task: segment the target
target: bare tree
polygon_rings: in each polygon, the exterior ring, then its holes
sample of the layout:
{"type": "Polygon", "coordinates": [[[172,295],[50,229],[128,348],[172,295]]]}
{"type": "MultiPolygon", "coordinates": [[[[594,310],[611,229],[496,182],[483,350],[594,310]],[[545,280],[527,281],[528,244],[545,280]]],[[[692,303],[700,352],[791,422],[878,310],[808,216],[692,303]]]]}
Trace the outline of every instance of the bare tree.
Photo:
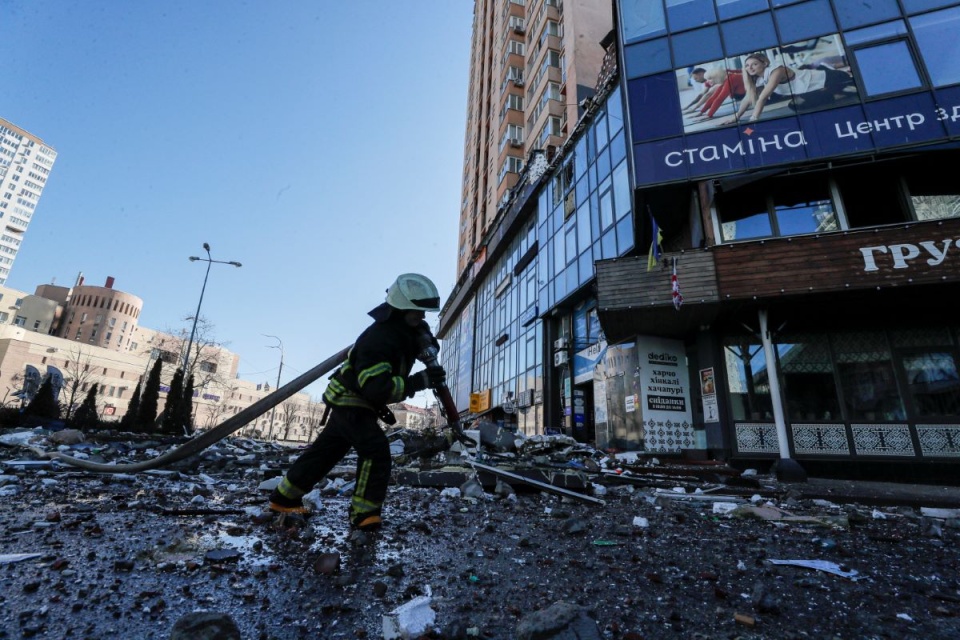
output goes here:
{"type": "Polygon", "coordinates": [[[214,326],[209,320],[202,316],[198,318],[192,343],[190,340],[193,316],[183,317],[186,326],[179,329],[165,329],[159,342],[146,346],[147,350],[155,348],[159,350],[159,357],[167,364],[171,364],[175,368],[183,364],[185,352],[189,347],[190,355],[184,375],[185,380],[193,374],[195,390],[212,389],[227,389],[229,381],[220,370],[220,363],[218,357],[221,349],[226,348],[226,343],[218,342],[215,337],[214,326]]]}
{"type": "Polygon", "coordinates": [[[81,347],[71,348],[66,357],[62,373],[64,385],[62,390],[63,394],[61,403],[64,407],[63,420],[69,421],[89,387],[93,384],[99,384],[101,380],[100,376],[94,373],[96,369],[92,364],[91,357],[83,351],[81,347]]]}
{"type": "Polygon", "coordinates": [[[210,404],[204,405],[204,428],[209,429],[214,427],[220,422],[222,418],[225,418],[228,412],[227,404],[222,397],[219,401],[210,404]]]}
{"type": "Polygon", "coordinates": [[[307,431],[307,440],[311,442],[314,440],[320,427],[320,423],[325,409],[325,405],[314,397],[307,405],[306,411],[307,431]]]}
{"type": "Polygon", "coordinates": [[[298,416],[303,406],[291,399],[286,401],[281,404],[281,423],[283,427],[283,440],[289,440],[290,430],[296,422],[298,416]]]}

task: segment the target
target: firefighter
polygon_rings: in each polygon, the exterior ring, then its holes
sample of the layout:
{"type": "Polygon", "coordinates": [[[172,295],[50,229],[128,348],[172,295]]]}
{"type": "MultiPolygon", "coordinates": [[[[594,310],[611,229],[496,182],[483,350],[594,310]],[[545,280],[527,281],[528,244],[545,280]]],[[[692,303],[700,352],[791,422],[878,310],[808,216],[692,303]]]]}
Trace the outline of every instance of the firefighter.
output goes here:
{"type": "Polygon", "coordinates": [[[441,366],[433,366],[410,374],[419,351],[417,337],[425,323],[425,312],[439,312],[439,293],[433,282],[422,274],[401,274],[387,291],[385,302],[368,313],[375,320],[357,339],[343,364],[331,377],[323,396],[326,406],[323,429],[314,442],[299,456],[270,497],[270,510],[281,513],[308,513],[301,500],[353,447],[358,455],[355,486],[349,512],[351,528],[362,531],[372,531],[380,529],[382,509],[390,477],[391,457],[388,439],[378,423],[378,418],[389,424],[397,422],[386,405],[399,402],[427,388],[435,388],[445,382],[446,374],[441,366]]]}

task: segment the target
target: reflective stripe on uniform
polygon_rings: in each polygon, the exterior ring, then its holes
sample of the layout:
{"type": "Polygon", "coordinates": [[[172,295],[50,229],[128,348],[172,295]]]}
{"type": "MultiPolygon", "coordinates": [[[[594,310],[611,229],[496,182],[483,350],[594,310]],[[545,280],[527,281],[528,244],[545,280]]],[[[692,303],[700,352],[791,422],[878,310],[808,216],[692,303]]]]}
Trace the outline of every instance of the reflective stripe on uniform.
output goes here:
{"type": "Polygon", "coordinates": [[[361,389],[369,379],[390,372],[392,368],[388,362],[380,362],[366,369],[359,373],[357,379],[361,389]]]}
{"type": "Polygon", "coordinates": [[[367,459],[361,463],[356,479],[356,484],[351,501],[351,516],[354,517],[367,513],[378,511],[382,507],[381,503],[371,501],[364,498],[370,474],[373,464],[373,460],[367,459]]]}
{"type": "Polygon", "coordinates": [[[405,379],[401,376],[395,376],[392,378],[393,384],[391,395],[391,402],[399,402],[405,399],[405,379]]]}
{"type": "Polygon", "coordinates": [[[306,493],[290,482],[285,476],[281,481],[277,487],[278,492],[282,495],[286,497],[294,500],[302,497],[306,493]]]}

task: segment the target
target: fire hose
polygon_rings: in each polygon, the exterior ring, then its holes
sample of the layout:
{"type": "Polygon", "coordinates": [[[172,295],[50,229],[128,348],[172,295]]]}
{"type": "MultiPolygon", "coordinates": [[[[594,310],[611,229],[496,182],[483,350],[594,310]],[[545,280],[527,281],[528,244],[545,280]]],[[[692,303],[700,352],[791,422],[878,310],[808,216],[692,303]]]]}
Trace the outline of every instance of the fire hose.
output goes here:
{"type": "Polygon", "coordinates": [[[351,347],[347,347],[298,377],[211,429],[196,436],[179,447],[155,458],[138,463],[120,464],[103,464],[80,459],[57,452],[36,452],[46,457],[88,470],[111,473],[133,473],[162,467],[183,460],[196,454],[241,428],[331,371],[345,360],[351,347]]]}
{"type": "MultiPolygon", "coordinates": [[[[33,449],[39,455],[92,471],[111,473],[132,473],[164,467],[195,455],[243,427],[328,373],[345,361],[351,347],[346,347],[308,371],[269,394],[215,427],[196,436],[175,449],[152,459],[136,463],[120,464],[109,464],[92,462],[57,452],[49,452],[33,449]]],[[[441,413],[447,420],[456,440],[474,447],[476,442],[464,434],[456,407],[447,384],[441,384],[435,391],[439,402],[441,413]]],[[[437,343],[428,329],[419,336],[422,352],[418,357],[429,366],[439,366],[437,343]]]]}
{"type": "MultiPolygon", "coordinates": [[[[448,385],[444,382],[434,388],[434,393],[438,401],[438,405],[442,416],[446,418],[448,425],[457,441],[467,446],[477,446],[477,442],[465,434],[462,425],[459,414],[448,385]]],[[[417,358],[429,367],[439,367],[439,349],[435,339],[427,327],[423,324],[423,328],[418,335],[418,340],[421,351],[417,358]]]]}

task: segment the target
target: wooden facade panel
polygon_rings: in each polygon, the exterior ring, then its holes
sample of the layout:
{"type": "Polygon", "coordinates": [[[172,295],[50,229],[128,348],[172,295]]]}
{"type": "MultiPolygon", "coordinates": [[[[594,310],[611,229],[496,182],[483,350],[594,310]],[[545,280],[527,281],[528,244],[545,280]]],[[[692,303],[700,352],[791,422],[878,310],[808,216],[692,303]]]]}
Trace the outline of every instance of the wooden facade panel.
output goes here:
{"type": "Polygon", "coordinates": [[[728,300],[796,294],[895,287],[960,281],[960,220],[952,219],[816,235],[774,239],[717,246],[713,250],[721,299],[728,300]]]}
{"type": "Polygon", "coordinates": [[[660,264],[651,271],[647,270],[648,261],[646,256],[600,261],[596,263],[598,290],[598,303],[601,308],[611,310],[672,305],[671,261],[676,256],[678,277],[683,298],[690,303],[719,301],[719,292],[712,252],[695,250],[663,254],[660,264]]]}

